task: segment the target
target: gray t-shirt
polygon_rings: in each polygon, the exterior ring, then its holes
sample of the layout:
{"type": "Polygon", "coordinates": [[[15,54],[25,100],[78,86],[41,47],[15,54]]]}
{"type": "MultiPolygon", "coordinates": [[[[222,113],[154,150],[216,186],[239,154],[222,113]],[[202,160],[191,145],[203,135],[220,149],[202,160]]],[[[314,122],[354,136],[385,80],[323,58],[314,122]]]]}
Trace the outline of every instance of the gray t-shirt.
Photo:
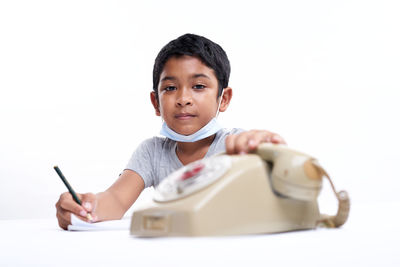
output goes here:
{"type": "MultiPolygon", "coordinates": [[[[145,187],[156,186],[161,182],[163,178],[167,177],[169,174],[183,166],[176,154],[176,149],[177,143],[169,138],[161,137],[153,137],[142,142],[132,155],[125,169],[133,170],[141,176],[144,181],[145,187]]],[[[230,130],[226,129],[222,129],[216,133],[216,136],[208,150],[205,157],[211,156],[221,152],[225,152],[225,138],[229,135],[243,132],[242,129],[235,128],[230,130]]]]}

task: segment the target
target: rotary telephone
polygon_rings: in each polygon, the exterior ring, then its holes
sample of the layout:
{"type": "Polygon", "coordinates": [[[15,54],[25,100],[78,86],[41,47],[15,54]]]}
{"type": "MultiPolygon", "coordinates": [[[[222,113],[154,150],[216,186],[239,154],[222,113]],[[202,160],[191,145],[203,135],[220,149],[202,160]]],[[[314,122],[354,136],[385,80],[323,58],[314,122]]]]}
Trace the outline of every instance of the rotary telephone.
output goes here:
{"type": "Polygon", "coordinates": [[[264,143],[259,145],[255,152],[247,155],[232,155],[220,154],[193,162],[177,170],[164,179],[155,189],[153,200],[145,206],[133,213],[130,232],[136,236],[207,236],[272,233],[298,230],[313,229],[318,226],[339,227],[345,223],[348,217],[350,202],[346,191],[337,192],[329,176],[315,158],[291,149],[286,146],[268,143],[264,143]],[[328,179],[338,201],[338,210],[335,216],[320,215],[317,199],[322,186],[322,180],[324,176],[328,179]]]}

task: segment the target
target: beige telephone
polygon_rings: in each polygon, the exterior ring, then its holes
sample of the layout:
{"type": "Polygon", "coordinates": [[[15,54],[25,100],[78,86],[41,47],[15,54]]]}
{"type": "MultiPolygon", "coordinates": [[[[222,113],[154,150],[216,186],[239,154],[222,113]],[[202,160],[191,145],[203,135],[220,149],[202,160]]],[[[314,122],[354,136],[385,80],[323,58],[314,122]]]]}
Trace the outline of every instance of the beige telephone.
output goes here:
{"type": "Polygon", "coordinates": [[[164,179],[156,188],[153,201],[143,208],[136,210],[133,214],[131,224],[131,234],[137,236],[204,236],[250,234],[282,232],[296,230],[312,229],[322,224],[331,227],[338,227],[346,222],[349,211],[349,199],[345,190],[337,193],[328,175],[315,159],[305,154],[292,150],[286,146],[266,143],[260,145],[255,153],[244,155],[218,155],[200,160],[189,164],[174,172],[164,179]],[[320,215],[317,198],[321,189],[323,176],[327,176],[339,202],[338,213],[334,216],[320,215]]]}

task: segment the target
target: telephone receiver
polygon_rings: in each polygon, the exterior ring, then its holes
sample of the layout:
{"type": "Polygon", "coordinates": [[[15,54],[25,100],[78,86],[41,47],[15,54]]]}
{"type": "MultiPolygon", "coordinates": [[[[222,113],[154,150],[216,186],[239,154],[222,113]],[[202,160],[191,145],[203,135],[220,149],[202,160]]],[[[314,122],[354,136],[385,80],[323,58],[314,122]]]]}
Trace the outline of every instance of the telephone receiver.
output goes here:
{"type": "Polygon", "coordinates": [[[273,233],[313,229],[319,226],[334,227],[339,227],[345,223],[349,214],[350,202],[347,192],[343,191],[337,192],[328,174],[315,158],[280,144],[262,143],[254,152],[244,155],[232,155],[220,154],[202,159],[191,163],[175,171],[161,181],[155,189],[153,199],[143,207],[136,210],[132,216],[130,234],[143,237],[172,236],[207,236],[273,233]],[[324,215],[320,213],[317,198],[321,190],[323,176],[328,179],[338,201],[338,209],[335,215],[324,215]]]}
{"type": "Polygon", "coordinates": [[[329,227],[339,227],[347,221],[350,208],[350,201],[347,191],[341,191],[337,192],[331,179],[324,169],[315,158],[300,152],[291,149],[285,145],[279,145],[268,143],[261,143],[254,153],[258,155],[270,165],[270,172],[271,186],[276,193],[283,196],[304,201],[314,201],[318,196],[322,187],[322,181],[323,177],[327,178],[338,201],[338,209],[336,215],[331,216],[325,215],[321,215],[321,219],[319,223],[329,227]]]}

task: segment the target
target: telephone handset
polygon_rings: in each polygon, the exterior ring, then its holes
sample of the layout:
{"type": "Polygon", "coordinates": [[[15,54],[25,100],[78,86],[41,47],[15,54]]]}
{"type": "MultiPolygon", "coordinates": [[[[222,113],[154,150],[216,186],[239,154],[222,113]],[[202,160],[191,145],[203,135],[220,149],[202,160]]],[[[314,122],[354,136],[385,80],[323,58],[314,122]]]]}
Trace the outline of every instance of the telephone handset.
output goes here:
{"type": "Polygon", "coordinates": [[[268,143],[262,143],[257,149],[255,153],[272,165],[271,176],[271,183],[274,190],[281,195],[296,199],[307,201],[311,201],[317,198],[322,187],[322,179],[324,176],[328,179],[337,199],[339,204],[337,214],[333,216],[322,215],[320,222],[329,227],[339,227],[345,223],[348,217],[350,205],[350,201],[346,191],[337,192],[330,177],[316,159],[305,154],[291,149],[284,145],[276,145],[268,143]]]}
{"type": "Polygon", "coordinates": [[[345,190],[337,193],[330,178],[315,158],[291,149],[286,146],[267,143],[260,144],[255,152],[247,155],[229,155],[222,154],[196,161],[187,165],[172,173],[159,184],[154,193],[153,201],[143,208],[137,210],[133,213],[131,226],[131,234],[138,236],[193,236],[271,233],[307,229],[312,229],[322,224],[329,227],[338,227],[346,222],[349,211],[349,199],[345,190]],[[339,201],[339,207],[336,216],[320,215],[318,206],[317,198],[321,189],[323,176],[327,177],[339,201]]]}

